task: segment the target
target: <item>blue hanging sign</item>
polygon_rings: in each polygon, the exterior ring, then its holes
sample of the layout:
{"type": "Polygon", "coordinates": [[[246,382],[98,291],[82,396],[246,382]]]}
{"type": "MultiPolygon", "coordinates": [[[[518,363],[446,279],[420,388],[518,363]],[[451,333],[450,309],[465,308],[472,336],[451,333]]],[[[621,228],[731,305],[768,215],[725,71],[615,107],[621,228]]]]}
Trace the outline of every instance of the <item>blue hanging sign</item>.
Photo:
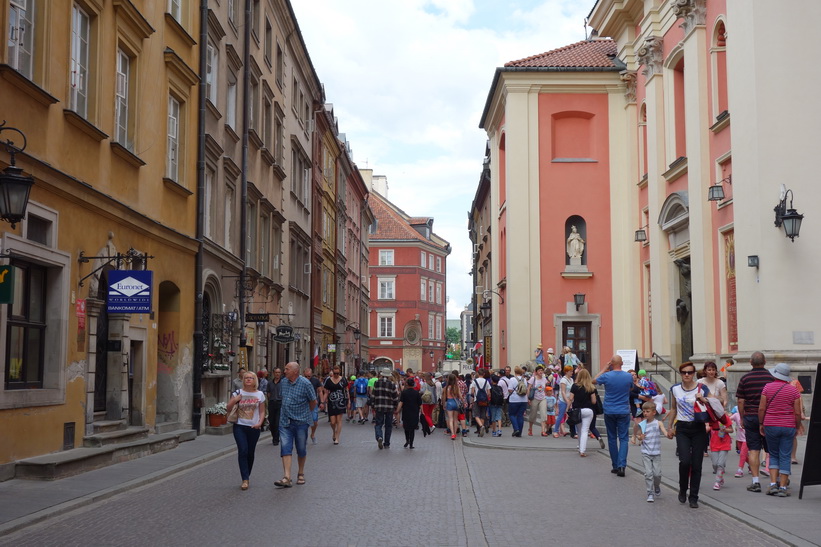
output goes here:
{"type": "Polygon", "coordinates": [[[153,285],[153,271],[143,270],[113,270],[108,273],[108,288],[107,309],[108,313],[150,313],[151,309],[153,285]]]}

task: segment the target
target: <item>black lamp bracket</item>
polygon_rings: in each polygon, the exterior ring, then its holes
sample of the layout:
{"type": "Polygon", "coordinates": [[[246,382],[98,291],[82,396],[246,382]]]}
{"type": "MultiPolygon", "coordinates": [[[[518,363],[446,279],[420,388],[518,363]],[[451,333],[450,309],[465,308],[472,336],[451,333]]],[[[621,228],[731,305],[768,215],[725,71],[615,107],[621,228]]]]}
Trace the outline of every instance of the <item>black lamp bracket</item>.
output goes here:
{"type": "Polygon", "coordinates": [[[93,260],[103,260],[104,262],[97,268],[82,278],[79,282],[79,286],[83,288],[85,280],[102,270],[116,260],[116,267],[119,271],[122,262],[129,262],[134,259],[141,259],[147,269],[148,260],[156,257],[144,253],[142,254],[131,248],[125,253],[117,253],[112,256],[85,256],[84,251],[80,251],[78,259],[78,263],[87,263],[93,260]]]}
{"type": "Polygon", "coordinates": [[[15,167],[15,153],[24,151],[27,145],[27,140],[25,134],[20,130],[16,128],[6,126],[6,121],[4,119],[0,126],[0,134],[4,131],[15,131],[22,137],[23,141],[22,147],[16,147],[11,139],[6,139],[5,144],[10,154],[10,165],[15,167]]]}
{"type": "Polygon", "coordinates": [[[781,227],[782,223],[782,217],[786,214],[788,209],[787,204],[787,196],[789,195],[790,200],[789,209],[793,209],[793,193],[791,189],[789,189],[784,193],[784,197],[780,201],[774,208],[775,215],[775,219],[774,223],[775,227],[781,227]]]}

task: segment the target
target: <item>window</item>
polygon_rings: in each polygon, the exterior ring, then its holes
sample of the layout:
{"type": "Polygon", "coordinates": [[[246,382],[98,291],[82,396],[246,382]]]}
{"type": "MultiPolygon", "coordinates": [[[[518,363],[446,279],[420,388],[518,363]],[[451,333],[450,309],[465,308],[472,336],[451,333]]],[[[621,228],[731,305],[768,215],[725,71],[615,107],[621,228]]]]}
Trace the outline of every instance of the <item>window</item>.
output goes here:
{"type": "Polygon", "coordinates": [[[428,292],[428,299],[430,303],[434,302],[434,285],[433,281],[429,281],[428,292]]]}
{"type": "Polygon", "coordinates": [[[168,105],[167,138],[167,159],[166,178],[177,181],[179,174],[179,133],[180,111],[180,103],[173,96],[169,96],[168,105]]]}
{"type": "Polygon", "coordinates": [[[216,177],[214,169],[210,166],[207,166],[205,172],[205,179],[204,183],[205,187],[204,222],[205,236],[213,240],[216,232],[215,225],[217,216],[216,209],[216,202],[217,198],[215,185],[216,183],[216,177]]]}
{"type": "Polygon", "coordinates": [[[228,0],[228,15],[229,21],[235,28],[237,27],[238,11],[238,3],[242,0],[228,0]]]}
{"type": "Polygon", "coordinates": [[[379,286],[379,294],[378,298],[381,300],[392,300],[396,297],[394,295],[395,283],[395,279],[378,278],[379,286]]]}
{"type": "Polygon", "coordinates": [[[270,237],[271,233],[270,216],[268,213],[262,213],[260,220],[260,246],[259,255],[260,273],[265,277],[270,277],[270,255],[270,237]]]}
{"type": "Polygon", "coordinates": [[[429,255],[429,268],[432,272],[434,269],[434,255],[430,254],[429,255]]]}
{"type": "Polygon", "coordinates": [[[70,85],[69,108],[86,119],[88,108],[88,73],[90,30],[90,18],[85,11],[75,4],[72,9],[72,27],[70,73],[70,85]]]}
{"type": "Polygon", "coordinates": [[[384,249],[379,251],[379,265],[394,265],[394,250],[391,249],[385,250],[384,249]]]}
{"type": "Polygon", "coordinates": [[[181,17],[182,11],[181,6],[182,0],[168,0],[168,5],[167,12],[178,22],[182,21],[181,17]]]}
{"type": "Polygon", "coordinates": [[[427,263],[427,256],[425,251],[421,251],[421,267],[424,268],[426,267],[427,263]]]}
{"type": "MultiPolygon", "coordinates": [[[[276,63],[275,72],[276,80],[281,89],[284,84],[283,75],[284,77],[284,56],[283,51],[279,44],[277,44],[276,51],[276,63]]],[[[293,92],[296,93],[296,86],[293,92]]]]}
{"type": "Polygon", "coordinates": [[[436,290],[436,301],[437,305],[442,303],[441,295],[441,291],[442,287],[440,283],[437,283],[435,288],[436,290]]]}
{"type": "Polygon", "coordinates": [[[45,330],[47,296],[46,291],[47,271],[44,267],[21,261],[14,261],[12,265],[13,275],[13,303],[9,305],[6,329],[7,348],[6,355],[7,361],[5,382],[7,389],[30,389],[43,387],[45,330]]]}
{"type": "Polygon", "coordinates": [[[394,329],[394,314],[387,314],[381,313],[378,315],[379,323],[379,338],[392,338],[395,336],[394,329]]]}
{"type": "Polygon", "coordinates": [[[219,59],[217,48],[210,39],[208,41],[206,55],[206,73],[205,77],[206,91],[206,97],[212,104],[217,105],[217,91],[218,87],[217,83],[219,59]]]}
{"type": "Polygon", "coordinates": [[[8,63],[25,77],[32,79],[33,73],[34,27],[34,0],[11,0],[9,14],[8,57],[8,63]]]}
{"type": "Polygon", "coordinates": [[[272,66],[272,51],[273,33],[272,26],[270,22],[266,16],[265,23],[264,46],[264,54],[265,60],[268,66],[272,66]]]}
{"type": "Polygon", "coordinates": [[[428,337],[429,339],[433,339],[435,334],[435,315],[433,314],[429,314],[428,317],[428,337]]]}
{"type": "Polygon", "coordinates": [[[274,223],[272,230],[270,249],[271,278],[276,281],[280,281],[280,266],[281,244],[281,228],[278,224],[274,223]]]}
{"type": "Polygon", "coordinates": [[[436,271],[440,273],[442,272],[442,261],[441,257],[437,257],[436,260],[436,271]]]}
{"type": "Polygon", "coordinates": [[[309,161],[304,156],[298,146],[292,146],[291,151],[292,156],[291,171],[291,177],[292,191],[297,199],[305,205],[307,202],[307,194],[310,182],[311,173],[309,161]]]}
{"type": "Polygon", "coordinates": [[[257,251],[256,247],[257,241],[257,216],[256,203],[249,201],[247,205],[247,237],[246,260],[246,266],[256,269],[257,267],[257,251]]]}
{"type": "MultiPolygon", "coordinates": [[[[263,141],[267,147],[271,147],[273,143],[272,138],[272,130],[273,117],[271,101],[267,97],[264,99],[263,114],[263,141]]],[[[275,149],[273,153],[277,153],[275,149]]]]}
{"type": "Polygon", "coordinates": [[[437,315],[436,320],[436,339],[442,339],[442,317],[437,315]]]}
{"type": "Polygon", "coordinates": [[[424,279],[421,280],[420,289],[421,289],[420,296],[421,301],[425,301],[426,299],[426,295],[427,281],[424,279]]]}
{"type": "Polygon", "coordinates": [[[117,54],[117,65],[115,99],[115,111],[116,141],[127,149],[133,152],[134,148],[132,126],[130,122],[130,107],[131,95],[130,91],[131,83],[131,59],[122,49],[118,49],[117,54]]]}
{"type": "Polygon", "coordinates": [[[323,304],[328,304],[330,297],[329,291],[330,283],[330,273],[328,269],[323,267],[322,276],[322,298],[323,304]]]}
{"type": "Polygon", "coordinates": [[[248,109],[249,115],[249,127],[254,130],[258,130],[258,121],[259,115],[258,111],[259,105],[259,81],[255,79],[251,79],[250,98],[249,96],[250,106],[248,109]]]}
{"type": "Polygon", "coordinates": [[[250,3],[251,18],[250,16],[251,24],[251,28],[254,38],[258,40],[259,38],[259,17],[260,13],[259,6],[259,0],[251,0],[250,3]]]}
{"type": "Polygon", "coordinates": [[[237,80],[236,75],[232,73],[233,74],[229,74],[226,96],[226,123],[232,130],[236,130],[237,91],[237,80]]]}
{"type": "Polygon", "coordinates": [[[232,250],[231,228],[232,224],[232,219],[234,208],[234,188],[226,185],[224,203],[224,215],[223,244],[228,251],[232,250]]]}
{"type": "Polygon", "coordinates": [[[284,114],[277,105],[275,109],[275,127],[274,142],[273,144],[274,148],[272,151],[276,161],[280,166],[284,164],[285,137],[284,136],[284,114]]]}

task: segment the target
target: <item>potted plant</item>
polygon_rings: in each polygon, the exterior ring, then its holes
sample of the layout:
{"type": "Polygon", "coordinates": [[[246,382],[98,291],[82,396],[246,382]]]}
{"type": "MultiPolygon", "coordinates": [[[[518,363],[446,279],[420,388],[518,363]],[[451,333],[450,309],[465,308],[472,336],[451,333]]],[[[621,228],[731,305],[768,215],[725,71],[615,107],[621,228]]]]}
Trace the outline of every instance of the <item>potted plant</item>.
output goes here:
{"type": "Polygon", "coordinates": [[[209,426],[216,427],[227,424],[227,403],[223,402],[219,402],[206,409],[206,413],[208,417],[209,426]]]}

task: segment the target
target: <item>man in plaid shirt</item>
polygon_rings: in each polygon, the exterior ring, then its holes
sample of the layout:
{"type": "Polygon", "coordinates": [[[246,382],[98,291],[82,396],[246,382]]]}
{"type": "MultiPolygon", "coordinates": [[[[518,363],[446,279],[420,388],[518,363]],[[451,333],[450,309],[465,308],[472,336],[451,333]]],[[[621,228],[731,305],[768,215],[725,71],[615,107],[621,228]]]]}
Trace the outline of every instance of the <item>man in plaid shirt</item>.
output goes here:
{"type": "Polygon", "coordinates": [[[390,379],[391,375],[390,369],[385,368],[380,373],[380,377],[373,386],[371,396],[373,408],[376,416],[375,429],[375,434],[379,449],[390,447],[393,417],[397,407],[398,401],[398,395],[396,387],[390,379]],[[383,425],[384,427],[384,437],[383,434],[383,425]]]}

